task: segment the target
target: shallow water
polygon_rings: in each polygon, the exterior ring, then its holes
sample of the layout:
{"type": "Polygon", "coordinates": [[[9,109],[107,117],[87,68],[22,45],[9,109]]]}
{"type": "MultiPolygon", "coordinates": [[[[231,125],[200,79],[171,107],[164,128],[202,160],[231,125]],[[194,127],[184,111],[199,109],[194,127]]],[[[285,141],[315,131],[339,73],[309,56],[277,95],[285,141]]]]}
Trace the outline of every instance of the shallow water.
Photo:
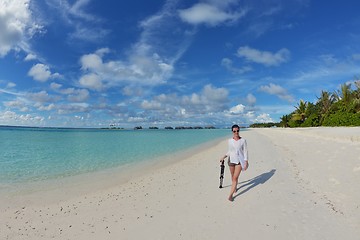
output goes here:
{"type": "Polygon", "coordinates": [[[28,182],[32,182],[78,175],[84,173],[89,173],[133,163],[147,161],[162,156],[173,153],[219,138],[229,135],[229,129],[164,130],[110,130],[88,129],[66,129],[18,128],[0,127],[0,184],[6,184],[28,182]]]}

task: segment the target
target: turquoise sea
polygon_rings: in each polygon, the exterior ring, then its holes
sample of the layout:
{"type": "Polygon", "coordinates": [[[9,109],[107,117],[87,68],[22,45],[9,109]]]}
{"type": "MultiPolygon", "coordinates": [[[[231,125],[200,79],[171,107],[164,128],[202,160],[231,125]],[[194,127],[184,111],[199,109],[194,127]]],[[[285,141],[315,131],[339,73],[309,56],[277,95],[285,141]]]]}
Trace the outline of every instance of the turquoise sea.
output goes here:
{"type": "Polygon", "coordinates": [[[229,135],[230,129],[199,129],[177,130],[112,130],[90,129],[66,129],[44,128],[34,128],[0,127],[0,184],[6,184],[39,181],[60,178],[124,166],[136,162],[146,161],[177,152],[229,135]]]}

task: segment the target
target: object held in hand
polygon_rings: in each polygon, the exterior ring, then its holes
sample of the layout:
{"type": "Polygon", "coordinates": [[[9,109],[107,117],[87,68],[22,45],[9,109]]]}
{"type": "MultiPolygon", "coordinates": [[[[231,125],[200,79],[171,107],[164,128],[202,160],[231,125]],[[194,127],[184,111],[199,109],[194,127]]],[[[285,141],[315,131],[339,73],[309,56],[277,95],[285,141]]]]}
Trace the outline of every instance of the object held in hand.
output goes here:
{"type": "Polygon", "coordinates": [[[224,171],[225,167],[224,160],[221,161],[220,170],[220,183],[219,188],[222,188],[223,181],[224,175],[224,171]]]}

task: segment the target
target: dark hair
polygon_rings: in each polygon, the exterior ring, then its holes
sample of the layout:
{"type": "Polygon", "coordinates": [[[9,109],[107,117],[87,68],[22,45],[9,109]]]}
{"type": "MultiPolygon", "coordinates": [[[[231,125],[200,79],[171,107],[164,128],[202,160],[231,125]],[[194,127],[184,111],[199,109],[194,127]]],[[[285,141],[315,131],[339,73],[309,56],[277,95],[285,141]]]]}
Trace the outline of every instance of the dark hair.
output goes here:
{"type": "Polygon", "coordinates": [[[238,128],[240,131],[240,127],[236,124],[232,126],[231,130],[235,129],[233,128],[238,128]]]}

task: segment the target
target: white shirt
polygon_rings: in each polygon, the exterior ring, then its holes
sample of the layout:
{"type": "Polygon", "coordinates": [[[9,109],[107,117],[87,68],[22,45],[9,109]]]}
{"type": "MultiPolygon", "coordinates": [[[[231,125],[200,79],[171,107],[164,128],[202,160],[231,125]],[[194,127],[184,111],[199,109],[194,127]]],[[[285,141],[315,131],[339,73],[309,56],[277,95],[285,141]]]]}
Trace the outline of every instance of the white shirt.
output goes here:
{"type": "Polygon", "coordinates": [[[228,148],[229,146],[226,156],[230,157],[230,162],[235,164],[239,164],[239,162],[244,169],[245,166],[245,161],[248,161],[248,156],[247,143],[245,139],[243,138],[238,139],[240,140],[234,140],[232,137],[228,142],[228,148]]]}

